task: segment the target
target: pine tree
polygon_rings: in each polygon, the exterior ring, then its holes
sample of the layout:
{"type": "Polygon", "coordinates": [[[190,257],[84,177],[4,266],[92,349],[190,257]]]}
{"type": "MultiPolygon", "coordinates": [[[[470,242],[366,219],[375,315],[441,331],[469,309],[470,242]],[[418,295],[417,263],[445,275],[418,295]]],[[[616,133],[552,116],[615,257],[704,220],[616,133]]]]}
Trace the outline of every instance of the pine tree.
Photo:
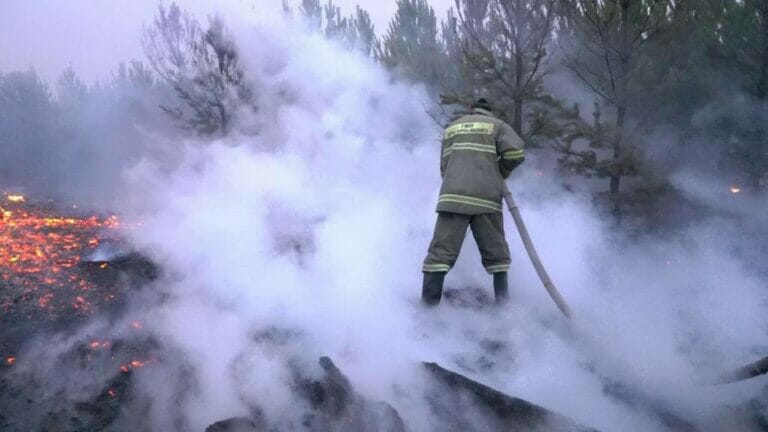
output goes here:
{"type": "Polygon", "coordinates": [[[348,18],[349,24],[346,29],[345,38],[347,45],[357,50],[367,57],[372,57],[377,41],[374,27],[370,16],[368,12],[359,6],[356,6],[355,14],[348,18]]]}
{"type": "Polygon", "coordinates": [[[161,4],[151,26],[144,28],[143,47],[150,64],[158,77],[168,83],[174,90],[182,105],[172,107],[162,106],[163,110],[183,126],[203,135],[227,134],[233,124],[236,112],[243,107],[250,107],[253,100],[250,88],[244,76],[236,46],[220,18],[211,18],[206,29],[202,28],[198,22],[174,3],[167,9],[161,4]]]}
{"type": "MultiPolygon", "coordinates": [[[[332,0],[321,6],[320,0],[303,0],[299,10],[302,15],[311,28],[321,33],[329,39],[341,42],[345,47],[359,52],[367,57],[371,56],[377,42],[374,28],[369,13],[357,5],[354,14],[343,16],[340,7],[335,5],[332,0]]],[[[290,15],[293,11],[285,0],[283,0],[283,9],[286,14],[290,15]]]]}
{"type": "Polygon", "coordinates": [[[445,78],[445,66],[448,60],[440,41],[437,28],[437,20],[433,9],[426,0],[398,0],[396,13],[389,23],[388,29],[376,50],[376,58],[380,63],[393,70],[403,78],[424,84],[433,91],[437,91],[445,78]]]}
{"type": "Polygon", "coordinates": [[[628,110],[642,88],[634,85],[638,58],[667,22],[667,2],[663,0],[608,0],[603,2],[596,0],[562,0],[561,4],[566,12],[560,36],[567,66],[577,78],[605,104],[613,110],[612,115],[614,122],[612,127],[601,125],[599,140],[590,142],[591,147],[608,150],[607,158],[595,161],[597,175],[610,178],[609,195],[612,204],[612,212],[618,224],[621,220],[620,184],[622,177],[637,174],[639,163],[638,148],[631,142],[626,126],[628,110]]]}
{"type": "Polygon", "coordinates": [[[71,65],[66,67],[58,79],[56,85],[56,93],[59,104],[66,108],[75,109],[79,109],[85,103],[88,93],[87,86],[77,76],[71,65]]]}
{"type": "Polygon", "coordinates": [[[724,8],[723,24],[720,31],[724,56],[733,67],[733,71],[744,90],[745,97],[732,99],[721,105],[719,121],[727,135],[727,146],[724,153],[724,164],[742,174],[743,179],[739,179],[755,192],[761,191],[768,183],[768,0],[746,0],[728,2],[724,8]]]}
{"type": "Polygon", "coordinates": [[[60,150],[60,146],[52,147],[50,143],[58,143],[60,136],[60,121],[52,93],[33,69],[25,71],[0,73],[0,138],[0,182],[7,184],[16,184],[20,181],[24,181],[33,188],[47,190],[56,174],[48,170],[60,157],[50,149],[60,150]]]}
{"type": "Polygon", "coordinates": [[[509,114],[511,126],[522,135],[526,136],[524,124],[525,104],[539,100],[542,96],[542,79],[547,70],[551,42],[556,14],[555,0],[457,0],[461,37],[457,38],[448,33],[451,43],[459,43],[466,63],[473,71],[472,81],[475,92],[490,95],[509,114]]]}

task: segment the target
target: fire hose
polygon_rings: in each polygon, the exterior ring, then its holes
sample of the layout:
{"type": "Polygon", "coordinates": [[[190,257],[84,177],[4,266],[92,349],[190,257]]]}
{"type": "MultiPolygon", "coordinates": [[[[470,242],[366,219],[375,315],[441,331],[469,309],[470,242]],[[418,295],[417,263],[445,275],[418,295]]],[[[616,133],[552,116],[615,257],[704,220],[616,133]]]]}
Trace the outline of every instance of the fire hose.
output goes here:
{"type": "Polygon", "coordinates": [[[728,384],[742,381],[766,374],[768,371],[768,356],[752,363],[741,367],[720,376],[718,380],[713,383],[715,384],[728,384]]]}
{"type": "Polygon", "coordinates": [[[559,309],[566,318],[570,319],[572,314],[570,308],[550,278],[540,259],[531,239],[519,210],[509,189],[506,182],[502,182],[503,188],[503,195],[509,211],[513,218],[527,253],[540,279],[548,293],[559,309]]]}
{"type": "MultiPolygon", "coordinates": [[[[510,190],[505,182],[503,182],[503,195],[509,211],[513,218],[527,253],[540,279],[549,295],[562,313],[567,319],[571,319],[572,315],[570,308],[550,278],[540,259],[510,190]]],[[[742,381],[763,375],[768,374],[768,355],[764,358],[721,375],[712,384],[728,384],[742,381]]]]}

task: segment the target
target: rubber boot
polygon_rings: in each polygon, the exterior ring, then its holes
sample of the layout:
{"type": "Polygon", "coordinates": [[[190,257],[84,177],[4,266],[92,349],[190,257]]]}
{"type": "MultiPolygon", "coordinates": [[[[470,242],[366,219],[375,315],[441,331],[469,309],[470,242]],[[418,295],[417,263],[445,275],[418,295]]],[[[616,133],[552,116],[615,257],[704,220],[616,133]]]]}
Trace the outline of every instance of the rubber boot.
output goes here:
{"type": "Polygon", "coordinates": [[[496,304],[503,304],[507,302],[508,298],[508,287],[507,272],[498,272],[493,274],[493,281],[495,297],[496,304]]]}
{"type": "Polygon", "coordinates": [[[423,286],[422,291],[422,301],[425,305],[434,306],[440,302],[443,288],[443,284],[446,272],[424,272],[423,286]]]}

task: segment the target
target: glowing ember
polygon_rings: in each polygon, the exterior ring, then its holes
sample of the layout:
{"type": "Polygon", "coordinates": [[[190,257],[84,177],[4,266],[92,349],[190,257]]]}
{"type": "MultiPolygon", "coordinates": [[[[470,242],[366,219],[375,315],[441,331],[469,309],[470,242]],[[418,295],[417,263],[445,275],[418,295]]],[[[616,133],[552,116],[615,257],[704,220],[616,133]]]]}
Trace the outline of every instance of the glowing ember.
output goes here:
{"type": "Polygon", "coordinates": [[[129,371],[145,367],[151,361],[146,361],[134,360],[130,362],[122,365],[120,367],[121,372],[126,373],[130,372],[129,371]]]}
{"type": "Polygon", "coordinates": [[[731,193],[736,194],[741,192],[741,188],[738,186],[731,186],[730,189],[731,193]]]}
{"type": "Polygon", "coordinates": [[[11,356],[6,358],[6,364],[10,366],[14,365],[16,361],[16,357],[11,356]]]}
{"type": "Polygon", "coordinates": [[[107,392],[110,397],[115,398],[117,395],[117,391],[113,388],[109,388],[107,392]]]}
{"type": "Polygon", "coordinates": [[[55,317],[68,309],[74,309],[80,313],[90,312],[97,295],[95,288],[77,268],[82,256],[92,252],[101,242],[103,233],[121,225],[116,217],[100,218],[96,216],[82,217],[71,217],[58,215],[53,212],[26,203],[23,196],[7,195],[10,208],[0,208],[0,285],[0,310],[7,313],[23,304],[33,304],[55,317]],[[11,197],[21,197],[12,201],[11,197]]]}
{"type": "Polygon", "coordinates": [[[134,321],[131,323],[131,327],[136,330],[138,330],[142,329],[143,326],[142,325],[139,321],[134,321]]]}
{"type": "Polygon", "coordinates": [[[102,349],[104,348],[108,348],[112,345],[110,341],[103,341],[93,340],[89,345],[91,349],[96,350],[102,349]]]}
{"type": "Polygon", "coordinates": [[[21,203],[25,202],[25,198],[23,195],[13,194],[9,194],[5,196],[9,202],[17,203],[21,203]]]}

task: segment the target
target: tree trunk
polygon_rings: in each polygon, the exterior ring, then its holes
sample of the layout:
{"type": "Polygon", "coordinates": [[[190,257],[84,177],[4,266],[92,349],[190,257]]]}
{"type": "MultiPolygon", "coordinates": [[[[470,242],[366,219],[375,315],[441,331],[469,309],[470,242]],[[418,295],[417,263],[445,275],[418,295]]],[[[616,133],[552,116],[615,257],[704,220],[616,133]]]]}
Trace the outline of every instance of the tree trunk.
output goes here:
{"type": "Polygon", "coordinates": [[[225,105],[224,107],[224,102],[220,101],[216,104],[218,109],[220,118],[220,128],[221,128],[220,132],[222,136],[227,135],[229,126],[229,121],[227,111],[225,105]]]}
{"type": "MultiPolygon", "coordinates": [[[[621,45],[619,74],[617,78],[617,86],[616,103],[617,107],[616,128],[616,136],[613,143],[613,160],[614,168],[616,168],[620,162],[621,158],[621,149],[626,112],[627,100],[627,79],[629,55],[629,31],[628,33],[630,0],[623,0],[621,3],[621,45]]],[[[610,181],[610,196],[613,204],[612,211],[617,226],[621,224],[622,212],[620,194],[620,183],[622,174],[621,169],[615,169],[611,172],[610,181]]]]}
{"type": "Polygon", "coordinates": [[[594,102],[593,119],[593,126],[597,134],[600,134],[601,128],[601,114],[600,107],[599,103],[596,101],[594,102]]]}
{"type": "MultiPolygon", "coordinates": [[[[614,169],[612,172],[610,178],[610,198],[612,202],[612,212],[617,226],[621,225],[622,214],[620,192],[621,171],[614,169]]],[[[617,134],[613,143],[613,159],[614,167],[619,163],[621,156],[621,145],[622,135],[625,113],[626,112],[625,107],[619,106],[617,110],[617,134]]]]}
{"type": "Polygon", "coordinates": [[[760,76],[758,80],[757,91],[757,96],[761,101],[765,101],[768,96],[768,0],[763,0],[762,8],[758,8],[759,13],[762,23],[762,50],[760,62],[761,66],[760,72],[760,76]]]}
{"type": "Polygon", "coordinates": [[[518,134],[522,136],[523,134],[522,128],[523,106],[522,86],[524,67],[522,54],[519,45],[516,40],[515,45],[516,52],[515,55],[515,75],[516,73],[515,82],[516,86],[515,90],[514,109],[513,127],[518,134]]]}
{"type": "MultiPolygon", "coordinates": [[[[759,13],[762,23],[762,52],[760,76],[758,83],[757,96],[761,102],[766,102],[768,99],[768,0],[763,0],[759,13]]],[[[752,187],[754,192],[760,192],[762,188],[761,181],[764,167],[755,160],[752,172],[752,187]]],[[[760,132],[759,140],[762,141],[766,139],[764,134],[760,132]]]]}

